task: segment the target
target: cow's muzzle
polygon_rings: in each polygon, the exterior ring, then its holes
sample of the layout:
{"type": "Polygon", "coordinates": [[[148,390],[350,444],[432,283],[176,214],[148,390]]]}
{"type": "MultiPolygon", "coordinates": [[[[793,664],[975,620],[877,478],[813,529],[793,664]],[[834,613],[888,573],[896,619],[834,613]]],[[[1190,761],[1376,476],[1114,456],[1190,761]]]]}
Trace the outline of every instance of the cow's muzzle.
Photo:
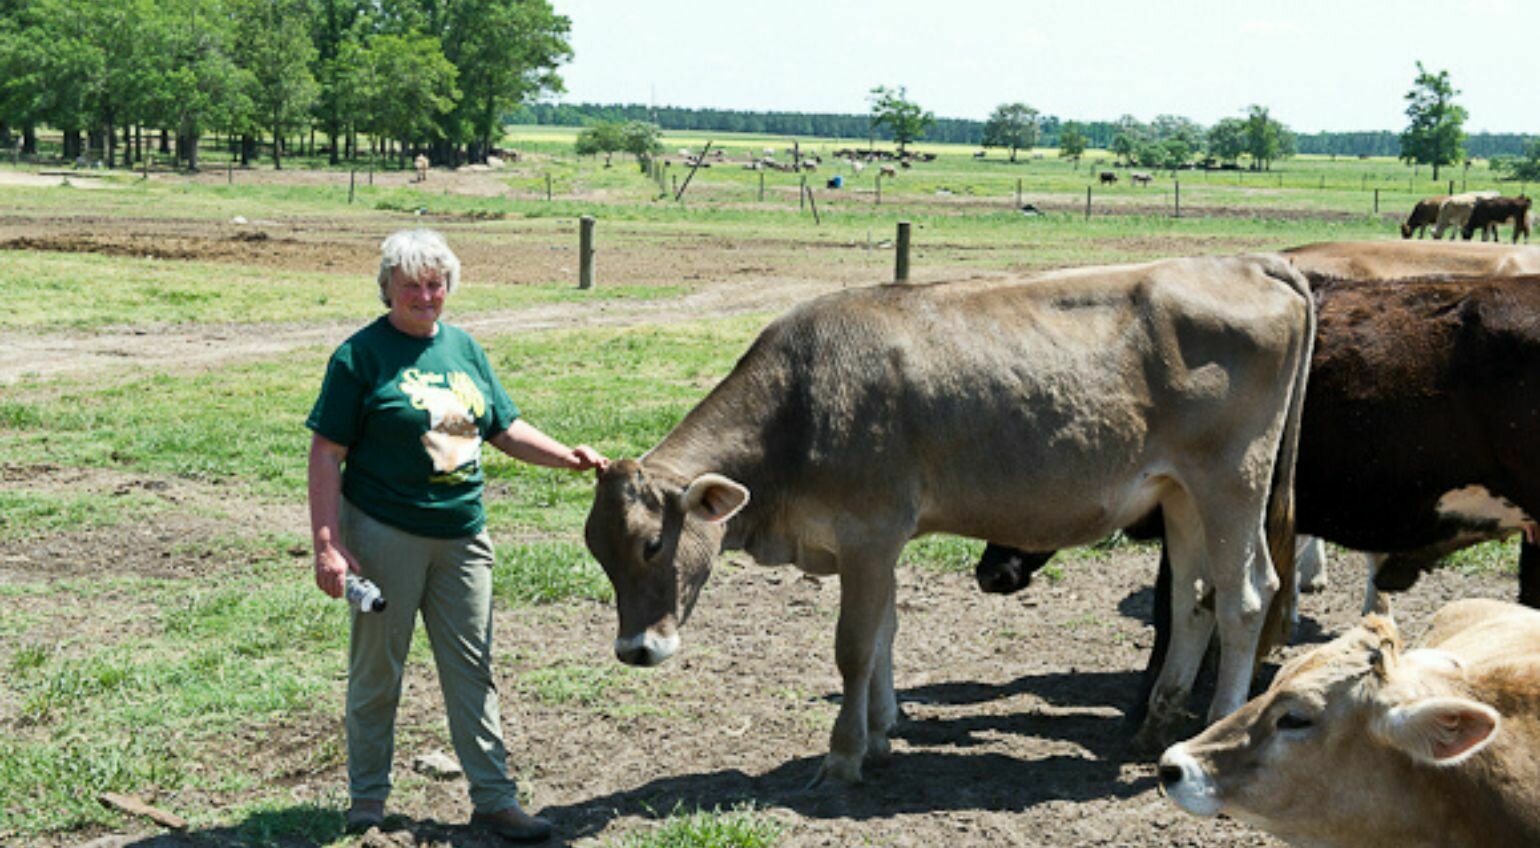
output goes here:
{"type": "Polygon", "coordinates": [[[676,633],[661,637],[652,630],[647,630],[635,636],[615,639],[615,652],[618,659],[628,665],[646,667],[656,666],[670,658],[678,648],[679,639],[676,633]]]}

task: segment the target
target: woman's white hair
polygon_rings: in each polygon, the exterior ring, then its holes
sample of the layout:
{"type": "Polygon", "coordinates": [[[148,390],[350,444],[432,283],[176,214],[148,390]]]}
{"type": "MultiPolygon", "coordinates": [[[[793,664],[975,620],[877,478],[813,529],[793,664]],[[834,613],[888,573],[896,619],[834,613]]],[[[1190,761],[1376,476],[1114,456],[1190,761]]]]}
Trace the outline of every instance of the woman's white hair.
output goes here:
{"type": "Polygon", "coordinates": [[[377,279],[380,298],[385,305],[390,306],[388,287],[394,270],[399,268],[408,278],[415,278],[427,270],[438,270],[443,274],[447,293],[453,293],[457,286],[460,274],[460,262],[441,235],[431,229],[413,229],[394,232],[382,242],[380,267],[377,279]]]}

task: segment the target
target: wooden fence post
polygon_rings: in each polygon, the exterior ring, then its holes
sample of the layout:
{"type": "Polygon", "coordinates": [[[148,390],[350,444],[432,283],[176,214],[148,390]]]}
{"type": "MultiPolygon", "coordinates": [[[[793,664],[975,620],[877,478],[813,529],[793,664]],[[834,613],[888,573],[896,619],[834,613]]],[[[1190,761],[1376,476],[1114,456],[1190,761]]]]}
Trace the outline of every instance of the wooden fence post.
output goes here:
{"type": "Polygon", "coordinates": [[[806,207],[807,188],[805,175],[799,175],[799,212],[805,211],[806,207]]]}
{"type": "Polygon", "coordinates": [[[881,175],[880,173],[875,177],[876,200],[875,205],[880,206],[881,204],[881,175]]]}
{"type": "Polygon", "coordinates": [[[549,172],[545,173],[546,197],[547,202],[551,202],[553,198],[552,189],[552,178],[549,172]]]}
{"type": "Polygon", "coordinates": [[[1086,199],[1085,218],[1088,222],[1091,216],[1092,200],[1092,187],[1088,184],[1086,192],[1086,199]]]}
{"type": "Polygon", "coordinates": [[[909,221],[898,221],[897,228],[895,270],[895,283],[905,283],[909,280],[910,260],[911,226],[909,221]]]}
{"type": "Polygon", "coordinates": [[[580,257],[579,288],[584,290],[593,288],[594,254],[594,232],[595,218],[590,215],[580,217],[580,243],[579,247],[580,257]]]}
{"type": "Polygon", "coordinates": [[[1454,187],[1454,180],[1450,179],[1448,183],[1448,194],[1451,195],[1455,194],[1454,187]]]}
{"type": "Polygon", "coordinates": [[[1016,181],[1016,192],[1015,207],[1018,211],[1022,205],[1022,196],[1023,192],[1022,187],[1022,179],[1018,178],[1016,181]]]}
{"type": "Polygon", "coordinates": [[[355,189],[356,183],[356,168],[351,166],[350,167],[350,177],[348,201],[350,205],[354,202],[355,189]]]}
{"type": "Polygon", "coordinates": [[[1174,218],[1181,218],[1180,207],[1180,184],[1179,179],[1173,179],[1174,193],[1174,218]]]}
{"type": "Polygon", "coordinates": [[[759,179],[758,200],[762,202],[764,200],[765,188],[765,175],[763,170],[760,170],[758,175],[759,179]]]}
{"type": "Polygon", "coordinates": [[[1374,205],[1373,209],[1376,216],[1380,211],[1380,190],[1377,186],[1374,190],[1374,205]]]}
{"type": "Polygon", "coordinates": [[[816,200],[814,196],[814,192],[812,186],[805,186],[804,190],[814,218],[815,218],[815,225],[821,225],[821,220],[816,207],[816,200]]]}

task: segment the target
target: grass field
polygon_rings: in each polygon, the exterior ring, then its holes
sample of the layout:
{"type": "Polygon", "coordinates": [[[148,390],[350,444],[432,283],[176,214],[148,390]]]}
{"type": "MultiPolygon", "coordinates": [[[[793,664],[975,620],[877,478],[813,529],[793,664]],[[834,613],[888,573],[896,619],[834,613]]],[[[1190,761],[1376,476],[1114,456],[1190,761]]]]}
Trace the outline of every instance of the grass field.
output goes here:
{"type": "MultiPolygon", "coordinates": [[[[667,199],[633,163],[571,159],[571,130],[515,128],[508,139],[526,155],[505,170],[411,185],[389,170],[349,191],[346,171],[308,171],[292,157],[285,172],[210,170],[200,176],[107,174],[102,189],[0,185],[0,338],[58,340],[227,328],[241,338],[281,334],[296,325],[359,326],[378,312],[369,262],[381,234],[426,220],[466,248],[467,285],[451,302],[451,320],[494,318],[545,308],[637,309],[713,286],[754,287],[762,278],[826,279],[830,288],[888,279],[895,223],[915,223],[917,275],[931,277],[1280,247],[1314,241],[1388,237],[1412,199],[1442,188],[1396,162],[1294,159],[1267,173],[1160,174],[1156,186],[1092,188],[1092,216],[1083,214],[1089,174],[1110,165],[1102,156],[1074,166],[1043,150],[1016,164],[956,147],[919,145],[940,158],[877,185],[870,170],[837,191],[824,188],[839,141],[802,140],[802,150],[826,154],[813,182],[820,220],[799,202],[797,175],[765,175],[726,164],[698,172],[680,204],[667,199]],[[235,217],[273,221],[292,257],[246,262],[205,253],[235,217]],[[587,293],[572,287],[576,216],[599,216],[606,284],[587,293]],[[177,256],[139,249],[174,231],[187,243],[177,256]],[[1016,183],[1046,214],[1025,217],[1016,205],[1016,183]]],[[[289,845],[352,842],[341,834],[342,784],[312,785],[313,775],[336,776],[343,753],[335,742],[286,754],[283,781],[258,777],[300,726],[336,723],[346,618],[308,583],[303,422],[331,346],[316,342],[210,365],[120,365],[15,379],[0,390],[0,843],[62,846],[134,824],[97,803],[100,792],[134,792],[164,799],[215,843],[289,845]]],[[[478,334],[513,395],[543,429],[617,457],[641,455],[725,373],[770,315],[766,311],[614,326],[573,319],[555,327],[478,334]]],[[[579,531],[592,494],[589,479],[520,465],[497,455],[489,459],[490,530],[500,541],[495,594],[508,607],[609,600],[609,585],[582,547],[579,531]]],[[[606,839],[601,845],[774,845],[776,823],[751,808],[662,811],[672,830],[606,839]]],[[[560,704],[621,692],[630,710],[657,710],[658,693],[618,668],[558,664],[522,679],[527,696],[560,704]]],[[[930,538],[910,546],[909,564],[952,571],[970,565],[979,543],[930,538]]],[[[743,158],[786,139],[721,136],[708,139],[743,158]]],[[[1468,568],[1512,557],[1511,545],[1465,555],[1468,568]]],[[[1473,167],[1458,187],[1492,188],[1490,171],[1473,167]]],[[[708,138],[668,134],[666,146],[699,148],[708,138]]],[[[428,790],[409,777],[397,792],[421,799],[428,790]]],[[[430,662],[419,638],[412,662],[430,662]]]]}

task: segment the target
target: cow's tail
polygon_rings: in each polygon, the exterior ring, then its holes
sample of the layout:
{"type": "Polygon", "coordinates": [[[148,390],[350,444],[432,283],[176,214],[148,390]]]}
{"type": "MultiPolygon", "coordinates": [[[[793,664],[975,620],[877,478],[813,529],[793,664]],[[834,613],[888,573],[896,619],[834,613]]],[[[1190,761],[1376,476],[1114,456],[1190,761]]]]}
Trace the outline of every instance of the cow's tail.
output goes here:
{"type": "Polygon", "coordinates": [[[1258,647],[1258,660],[1265,658],[1273,649],[1287,644],[1292,632],[1297,603],[1295,557],[1295,472],[1306,387],[1316,333],[1316,310],[1308,279],[1285,260],[1280,260],[1281,269],[1270,269],[1270,274],[1291,287],[1302,299],[1306,308],[1284,426],[1275,461],[1265,519],[1265,528],[1270,557],[1279,579],[1279,588],[1268,609],[1258,647]]]}

